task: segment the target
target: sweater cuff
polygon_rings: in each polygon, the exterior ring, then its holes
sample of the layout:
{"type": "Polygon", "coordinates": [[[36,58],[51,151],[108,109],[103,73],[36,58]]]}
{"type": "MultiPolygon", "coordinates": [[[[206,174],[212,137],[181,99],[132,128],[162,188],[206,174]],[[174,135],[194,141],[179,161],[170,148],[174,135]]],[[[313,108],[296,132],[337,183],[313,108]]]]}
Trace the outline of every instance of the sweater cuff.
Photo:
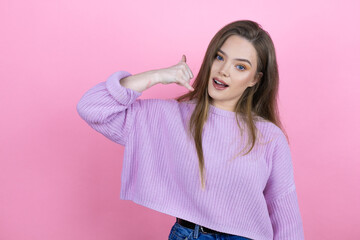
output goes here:
{"type": "Polygon", "coordinates": [[[106,87],[110,94],[120,103],[124,105],[128,105],[135,101],[142,93],[125,87],[120,84],[120,79],[130,76],[131,76],[131,74],[125,71],[118,71],[110,75],[106,81],[106,87]]]}

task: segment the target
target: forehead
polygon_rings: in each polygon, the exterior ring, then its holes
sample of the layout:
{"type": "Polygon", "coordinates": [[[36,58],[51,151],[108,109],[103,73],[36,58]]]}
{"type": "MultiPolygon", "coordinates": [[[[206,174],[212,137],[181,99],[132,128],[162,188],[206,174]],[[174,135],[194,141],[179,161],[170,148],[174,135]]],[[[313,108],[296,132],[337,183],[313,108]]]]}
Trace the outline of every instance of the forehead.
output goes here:
{"type": "Polygon", "coordinates": [[[246,39],[240,36],[236,35],[233,35],[228,38],[220,48],[221,50],[225,52],[230,59],[240,58],[244,58],[250,60],[252,63],[256,61],[256,51],[253,45],[246,39]]]}

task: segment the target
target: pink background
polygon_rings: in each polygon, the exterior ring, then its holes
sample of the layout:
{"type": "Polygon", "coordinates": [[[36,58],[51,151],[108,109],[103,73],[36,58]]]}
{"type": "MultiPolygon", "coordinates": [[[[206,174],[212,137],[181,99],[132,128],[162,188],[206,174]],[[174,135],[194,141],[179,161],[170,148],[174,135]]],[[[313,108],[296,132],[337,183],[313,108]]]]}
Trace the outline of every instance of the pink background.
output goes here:
{"type": "MultiPolygon", "coordinates": [[[[359,58],[360,54],[359,14],[360,6],[359,1],[303,0],[296,3],[292,1],[164,1],[86,1],[82,0],[44,1],[21,1],[1,0],[0,5],[0,71],[1,83],[0,106],[0,240],[66,240],[85,239],[89,240],[142,239],[166,239],[176,218],[146,208],[129,201],[119,200],[123,147],[112,142],[90,128],[77,114],[76,105],[82,95],[90,88],[118,70],[126,70],[134,74],[147,70],[167,67],[177,63],[183,53],[187,56],[189,66],[196,76],[210,38],[223,26],[233,20],[250,19],[259,22],[271,35],[276,47],[280,70],[280,107],[282,119],[290,138],[297,189],[306,240],[360,239],[360,143],[360,100],[359,58]]],[[[185,92],[186,88],[175,85],[157,85],[143,93],[142,98],[173,98],[185,92]]]]}

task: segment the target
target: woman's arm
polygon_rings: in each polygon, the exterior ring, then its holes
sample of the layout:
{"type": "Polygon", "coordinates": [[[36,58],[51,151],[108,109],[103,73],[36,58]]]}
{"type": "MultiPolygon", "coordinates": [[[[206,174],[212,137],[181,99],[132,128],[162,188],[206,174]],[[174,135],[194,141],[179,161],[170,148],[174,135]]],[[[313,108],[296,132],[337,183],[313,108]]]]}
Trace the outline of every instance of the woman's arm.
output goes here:
{"type": "Polygon", "coordinates": [[[87,91],[80,100],[77,105],[77,110],[82,119],[86,121],[91,127],[113,141],[122,145],[125,145],[129,133],[132,128],[137,112],[142,110],[145,106],[142,102],[143,100],[137,99],[142,93],[142,91],[158,83],[168,84],[173,82],[189,88],[193,88],[188,83],[192,75],[191,71],[185,62],[185,55],[178,64],[171,67],[158,70],[154,70],[131,76],[129,72],[119,71],[114,73],[104,82],[98,84],[87,91]]]}
{"type": "Polygon", "coordinates": [[[135,115],[140,107],[139,101],[134,102],[142,93],[124,87],[120,85],[119,80],[130,75],[130,73],[123,71],[119,71],[110,75],[105,82],[101,82],[88,90],[81,98],[77,105],[77,110],[80,117],[94,129],[99,132],[112,141],[120,144],[124,146],[135,115]]]}
{"type": "Polygon", "coordinates": [[[195,90],[188,83],[191,78],[193,78],[193,75],[190,69],[186,63],[186,58],[183,54],[181,61],[177,64],[168,68],[161,69],[148,71],[121,79],[120,84],[125,87],[132,89],[136,91],[141,92],[151,87],[156,84],[160,83],[164,84],[175,83],[187,87],[191,91],[195,90]]]}

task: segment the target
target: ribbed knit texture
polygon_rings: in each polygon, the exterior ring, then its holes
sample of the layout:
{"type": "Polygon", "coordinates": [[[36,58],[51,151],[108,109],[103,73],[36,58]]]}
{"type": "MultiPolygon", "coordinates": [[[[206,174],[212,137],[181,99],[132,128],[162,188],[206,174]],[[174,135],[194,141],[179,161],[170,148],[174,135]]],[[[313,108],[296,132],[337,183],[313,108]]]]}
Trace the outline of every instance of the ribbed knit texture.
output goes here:
{"type": "Polygon", "coordinates": [[[259,141],[248,155],[231,159],[245,147],[248,139],[246,127],[242,124],[244,131],[240,131],[234,113],[210,105],[209,117],[203,128],[203,148],[205,165],[206,185],[205,190],[201,189],[199,166],[194,140],[187,133],[188,123],[195,106],[193,101],[180,103],[173,99],[137,99],[142,93],[122,86],[119,80],[131,74],[124,71],[118,71],[111,75],[105,82],[101,82],[86,92],[77,105],[78,114],[94,129],[113,141],[125,146],[121,183],[120,199],[129,200],[141,205],[172,216],[181,218],[215,230],[258,240],[299,240],[304,239],[303,226],[296,193],[290,149],[283,132],[276,125],[261,118],[255,122],[258,132],[259,141]]]}

